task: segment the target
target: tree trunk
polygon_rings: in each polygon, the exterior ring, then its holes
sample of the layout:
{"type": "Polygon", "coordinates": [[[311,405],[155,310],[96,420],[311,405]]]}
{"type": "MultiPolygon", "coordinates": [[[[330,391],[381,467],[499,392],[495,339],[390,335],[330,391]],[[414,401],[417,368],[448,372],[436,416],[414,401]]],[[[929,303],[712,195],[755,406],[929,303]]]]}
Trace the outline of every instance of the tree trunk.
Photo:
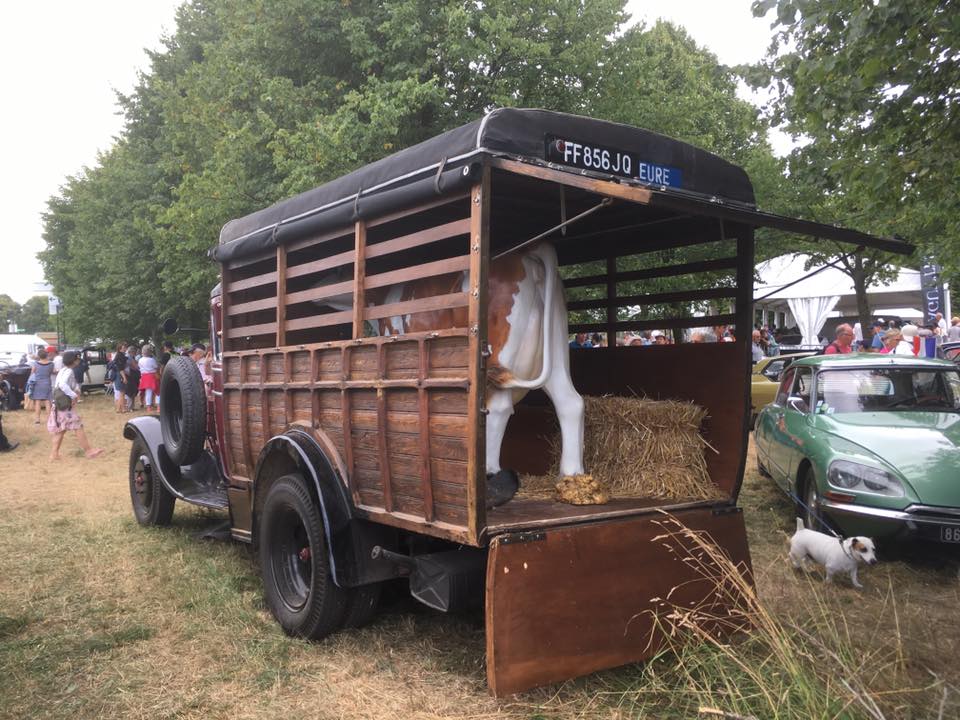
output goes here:
{"type": "Polygon", "coordinates": [[[851,275],[853,280],[857,306],[857,312],[861,326],[863,338],[868,347],[872,339],[871,333],[872,327],[872,319],[866,284],[866,275],[863,265],[863,256],[857,252],[854,256],[854,263],[851,275]]]}

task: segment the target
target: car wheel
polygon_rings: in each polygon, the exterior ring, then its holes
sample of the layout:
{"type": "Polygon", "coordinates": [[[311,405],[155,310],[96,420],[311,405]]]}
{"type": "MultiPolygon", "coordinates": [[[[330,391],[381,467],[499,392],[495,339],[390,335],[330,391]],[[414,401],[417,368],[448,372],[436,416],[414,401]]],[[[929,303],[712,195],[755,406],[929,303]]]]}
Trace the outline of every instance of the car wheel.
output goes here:
{"type": "Polygon", "coordinates": [[[825,523],[820,506],[820,498],[813,470],[809,468],[804,472],[803,491],[803,505],[800,509],[800,515],[803,519],[806,528],[820,532],[829,532],[829,528],[825,523]]]}
{"type": "Polygon", "coordinates": [[[351,592],[336,586],[329,566],[327,546],[322,519],[301,475],[291,474],[279,478],[269,491],[261,514],[259,536],[260,559],[266,603],[287,635],[320,640],[343,627],[351,592]]]}
{"type": "Polygon", "coordinates": [[[171,521],[176,499],[166,488],[153,470],[153,464],[146,442],[138,435],[132,443],[129,466],[129,481],[132,506],[137,522],[145,526],[162,526],[169,525],[171,521]]]}

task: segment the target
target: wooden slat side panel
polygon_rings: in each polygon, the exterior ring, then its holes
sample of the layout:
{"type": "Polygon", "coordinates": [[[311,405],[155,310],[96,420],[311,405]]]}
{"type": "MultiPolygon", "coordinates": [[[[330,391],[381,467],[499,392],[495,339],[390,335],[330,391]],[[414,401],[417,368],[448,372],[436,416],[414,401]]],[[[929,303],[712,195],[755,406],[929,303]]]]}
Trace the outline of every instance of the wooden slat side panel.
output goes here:
{"type": "Polygon", "coordinates": [[[419,368],[420,364],[419,353],[419,342],[414,341],[392,343],[385,345],[385,379],[410,379],[419,377],[419,368]]]}
{"type": "MultiPolygon", "coordinates": [[[[672,606],[687,609],[712,604],[710,612],[721,613],[730,606],[717,596],[716,585],[698,571],[696,562],[683,562],[683,557],[697,557],[688,540],[657,537],[676,529],[663,514],[653,513],[626,519],[577,525],[546,531],[544,540],[507,544],[500,535],[492,543],[487,565],[486,614],[488,684],[495,695],[501,696],[651,657],[664,646],[664,637],[657,632],[655,614],[667,615],[672,606]]],[[[750,560],[742,513],[715,514],[709,509],[678,510],[675,516],[689,528],[707,533],[751,577],[750,560]]]]}
{"type": "Polygon", "coordinates": [[[240,381],[240,370],[241,358],[236,356],[226,356],[223,361],[224,383],[235,383],[240,381]]]}
{"type": "Polygon", "coordinates": [[[311,362],[311,355],[309,351],[296,351],[290,354],[290,361],[291,365],[290,380],[294,382],[307,382],[310,380],[311,362]]]}
{"type": "Polygon", "coordinates": [[[285,365],[283,353],[271,353],[264,355],[266,366],[266,382],[281,382],[285,381],[285,365]]]}
{"type": "Polygon", "coordinates": [[[420,232],[370,245],[367,251],[366,258],[378,257],[429,244],[468,233],[470,229],[469,219],[455,221],[427,229],[420,232]]]}
{"type": "Polygon", "coordinates": [[[289,390],[292,401],[292,416],[290,419],[290,424],[297,423],[311,424],[313,420],[312,401],[310,390],[289,390]]]}
{"type": "Polygon", "coordinates": [[[315,379],[319,381],[338,381],[344,379],[342,360],[342,349],[338,347],[339,348],[327,349],[317,351],[317,375],[315,379]]]}
{"type": "Polygon", "coordinates": [[[373,345],[353,347],[350,353],[349,379],[354,381],[361,380],[368,380],[372,381],[378,379],[378,354],[377,347],[373,345]]]}
{"type": "Polygon", "coordinates": [[[289,424],[286,412],[286,392],[282,390],[269,390],[265,392],[267,399],[266,407],[269,414],[266,426],[268,431],[267,435],[272,437],[283,432],[289,424]]]}
{"type": "Polygon", "coordinates": [[[455,377],[468,377],[470,358],[470,348],[469,339],[465,336],[432,339],[427,344],[429,355],[428,377],[432,379],[455,377]]]}
{"type": "Polygon", "coordinates": [[[399,270],[392,271],[369,276],[365,279],[365,288],[372,289],[423,278],[464,271],[469,269],[469,256],[462,256],[453,258],[421,264],[399,270]]]}
{"type": "Polygon", "coordinates": [[[365,319],[369,320],[427,312],[468,306],[468,293],[449,293],[451,294],[440,295],[376,306],[364,309],[363,315],[365,319]]]}

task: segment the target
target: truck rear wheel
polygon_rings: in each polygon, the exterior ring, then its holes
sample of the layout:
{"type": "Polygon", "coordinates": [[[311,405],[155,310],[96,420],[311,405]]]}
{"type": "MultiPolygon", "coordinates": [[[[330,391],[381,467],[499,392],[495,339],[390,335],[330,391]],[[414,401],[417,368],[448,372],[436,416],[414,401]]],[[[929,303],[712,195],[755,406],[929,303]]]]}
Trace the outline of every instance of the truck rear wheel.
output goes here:
{"type": "Polygon", "coordinates": [[[170,359],[163,371],[160,390],[160,420],[165,452],[176,465],[187,465],[197,460],[203,450],[206,428],[206,395],[200,371],[191,359],[177,356],[170,359]]]}
{"type": "Polygon", "coordinates": [[[145,526],[164,526],[170,524],[177,498],[171,494],[156,475],[146,442],[138,434],[132,444],[129,465],[129,482],[132,506],[137,522],[145,526]]]}
{"type": "Polygon", "coordinates": [[[351,594],[335,584],[330,569],[322,519],[302,477],[296,473],[280,477],[269,490],[262,511],[259,528],[259,551],[266,603],[287,635],[320,640],[343,627],[351,594]]]}

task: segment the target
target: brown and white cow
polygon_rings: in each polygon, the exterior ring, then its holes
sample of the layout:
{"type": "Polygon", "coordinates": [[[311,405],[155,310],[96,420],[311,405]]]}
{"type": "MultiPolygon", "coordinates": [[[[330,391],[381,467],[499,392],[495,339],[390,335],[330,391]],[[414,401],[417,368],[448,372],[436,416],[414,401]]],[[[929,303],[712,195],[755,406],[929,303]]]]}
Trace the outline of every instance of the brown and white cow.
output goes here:
{"type": "MultiPolygon", "coordinates": [[[[488,488],[488,504],[498,504],[509,499],[516,490],[516,474],[501,470],[500,455],[507,424],[516,403],[531,389],[543,389],[553,404],[561,427],[562,445],[560,472],[563,477],[582,474],[584,402],[575,389],[570,376],[567,312],[555,249],[548,242],[528,250],[516,252],[494,260],[490,264],[488,286],[488,340],[489,344],[486,441],[486,471],[495,480],[488,488]]],[[[467,326],[467,308],[454,308],[384,319],[380,323],[380,334],[399,334],[467,326]]],[[[392,287],[382,302],[391,303],[469,290],[466,272],[413,281],[392,287]]]]}

